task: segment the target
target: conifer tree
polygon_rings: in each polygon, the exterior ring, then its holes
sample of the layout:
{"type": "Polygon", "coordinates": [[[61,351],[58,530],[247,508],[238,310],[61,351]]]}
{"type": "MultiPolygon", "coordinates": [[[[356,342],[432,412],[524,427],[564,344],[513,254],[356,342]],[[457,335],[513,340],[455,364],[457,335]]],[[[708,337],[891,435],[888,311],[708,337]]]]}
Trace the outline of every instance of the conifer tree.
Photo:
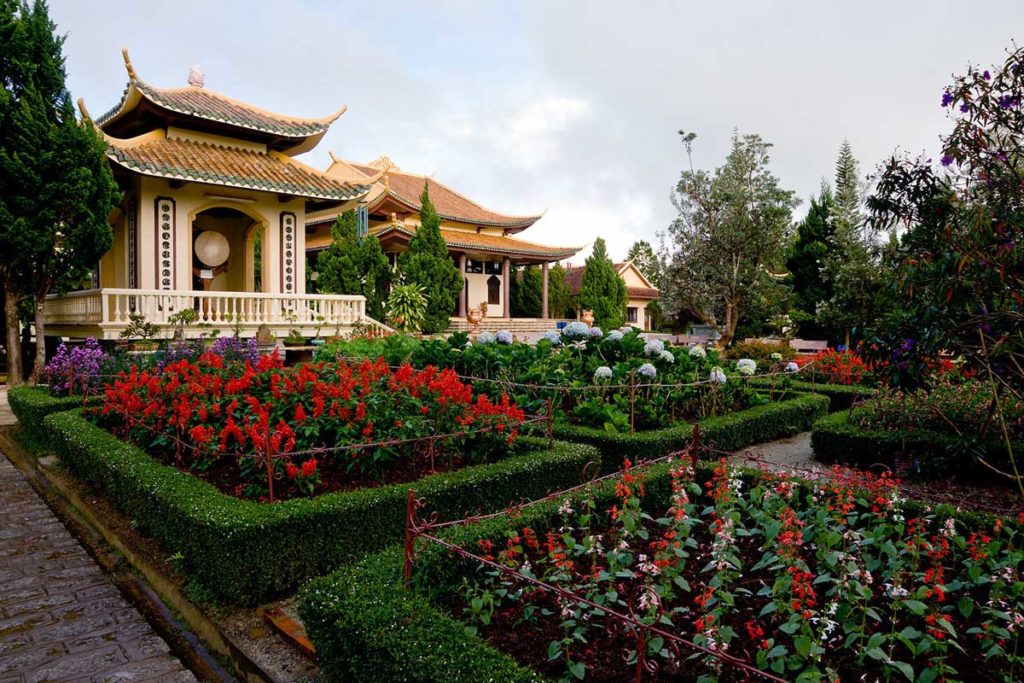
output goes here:
{"type": "Polygon", "coordinates": [[[663,269],[661,261],[651,244],[645,240],[639,240],[631,246],[627,255],[627,261],[632,262],[643,275],[659,290],[662,286],[662,275],[663,269]]]}
{"type": "Polygon", "coordinates": [[[595,320],[594,324],[605,330],[621,328],[625,322],[627,298],[625,283],[615,270],[614,265],[608,256],[604,238],[597,238],[590,256],[586,258],[579,299],[580,308],[584,310],[592,310],[595,320]]]}
{"type": "Polygon", "coordinates": [[[0,11],[5,55],[0,61],[5,92],[0,107],[0,178],[0,250],[5,254],[3,276],[8,317],[7,327],[11,383],[20,382],[17,317],[9,314],[19,301],[29,298],[35,303],[36,361],[32,372],[35,380],[45,365],[45,306],[48,293],[77,287],[114,241],[107,218],[120,196],[105,156],[105,145],[91,125],[78,122],[65,83],[66,78],[62,48],[64,40],[49,17],[46,2],[38,0],[31,6],[4,3],[0,11]]]}
{"type": "Polygon", "coordinates": [[[366,298],[366,311],[368,316],[377,320],[384,320],[384,303],[387,297],[391,272],[387,257],[383,252],[378,238],[374,235],[368,235],[360,239],[357,235],[355,210],[350,210],[339,215],[331,228],[332,242],[319,256],[317,264],[319,274],[317,284],[319,291],[325,293],[348,294],[360,294],[366,298]]]}
{"type": "Polygon", "coordinates": [[[569,311],[576,308],[575,296],[566,280],[567,272],[566,268],[559,263],[557,263],[549,269],[548,303],[549,307],[549,315],[553,318],[564,318],[569,315],[569,311]]]}
{"type": "Polygon", "coordinates": [[[442,332],[448,328],[457,298],[462,288],[462,276],[450,256],[440,231],[440,219],[429,197],[429,181],[426,181],[421,197],[420,224],[415,235],[410,240],[408,250],[399,263],[405,281],[423,287],[427,300],[427,310],[421,331],[428,334],[442,332]]]}
{"type": "Polygon", "coordinates": [[[510,313],[512,317],[539,318],[542,312],[542,305],[543,287],[542,276],[537,266],[527,265],[513,273],[511,278],[510,313]]]}
{"type": "Polygon", "coordinates": [[[824,266],[834,245],[834,216],[835,204],[831,188],[824,180],[818,198],[812,198],[808,212],[797,228],[797,237],[786,263],[787,268],[791,274],[791,280],[794,296],[790,317],[797,325],[801,336],[812,338],[827,336],[829,332],[815,320],[819,306],[833,297],[832,284],[825,276],[824,266]]]}

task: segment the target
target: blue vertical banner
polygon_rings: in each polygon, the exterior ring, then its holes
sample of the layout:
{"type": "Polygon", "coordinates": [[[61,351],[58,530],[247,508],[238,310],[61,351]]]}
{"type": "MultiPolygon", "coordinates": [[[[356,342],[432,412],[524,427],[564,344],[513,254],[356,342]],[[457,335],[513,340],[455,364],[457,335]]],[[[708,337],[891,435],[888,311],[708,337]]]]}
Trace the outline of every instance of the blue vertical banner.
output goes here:
{"type": "Polygon", "coordinates": [[[366,204],[362,202],[360,202],[357,207],[356,216],[357,219],[356,232],[358,238],[362,239],[368,235],[368,208],[366,204]]]}

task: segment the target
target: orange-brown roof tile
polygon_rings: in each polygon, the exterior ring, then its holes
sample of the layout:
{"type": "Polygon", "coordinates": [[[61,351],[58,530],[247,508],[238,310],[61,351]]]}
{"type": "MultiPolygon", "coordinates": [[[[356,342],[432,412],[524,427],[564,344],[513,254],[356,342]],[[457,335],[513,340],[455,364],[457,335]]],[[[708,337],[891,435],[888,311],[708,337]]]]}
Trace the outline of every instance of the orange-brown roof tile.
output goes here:
{"type": "Polygon", "coordinates": [[[347,200],[363,196],[370,186],[347,183],[277,152],[265,153],[251,150],[167,137],[159,130],[128,140],[123,140],[107,137],[108,148],[107,155],[114,162],[139,174],[231,187],[287,194],[316,199],[347,200]]]}
{"type": "Polygon", "coordinates": [[[276,114],[236,100],[201,87],[169,88],[157,88],[137,79],[131,79],[121,99],[112,109],[95,120],[101,129],[131,109],[132,95],[136,92],[154,104],[170,111],[204,120],[218,122],[260,132],[291,137],[304,137],[322,134],[345,109],[340,110],[333,115],[320,119],[310,119],[276,114]]]}

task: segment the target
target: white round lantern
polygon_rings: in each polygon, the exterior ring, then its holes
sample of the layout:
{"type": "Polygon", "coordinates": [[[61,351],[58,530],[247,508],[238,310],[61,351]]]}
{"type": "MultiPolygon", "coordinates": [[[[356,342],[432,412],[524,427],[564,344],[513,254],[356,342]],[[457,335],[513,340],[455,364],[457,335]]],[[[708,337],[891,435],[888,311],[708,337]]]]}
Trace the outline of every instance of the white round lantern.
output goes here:
{"type": "Polygon", "coordinates": [[[194,247],[197,258],[206,266],[212,268],[219,266],[227,261],[230,250],[229,244],[225,236],[218,232],[208,230],[200,233],[196,239],[194,247]]]}

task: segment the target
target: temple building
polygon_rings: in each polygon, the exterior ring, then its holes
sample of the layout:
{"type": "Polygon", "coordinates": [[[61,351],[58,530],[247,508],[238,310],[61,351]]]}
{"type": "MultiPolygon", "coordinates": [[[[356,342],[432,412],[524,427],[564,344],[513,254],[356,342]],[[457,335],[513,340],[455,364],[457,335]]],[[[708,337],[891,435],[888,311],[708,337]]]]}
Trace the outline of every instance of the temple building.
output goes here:
{"type": "MultiPolygon", "coordinates": [[[[332,162],[325,172],[327,176],[350,186],[370,186],[369,192],[357,202],[368,232],[378,237],[385,252],[396,263],[398,253],[405,251],[419,224],[420,199],[425,183],[441,221],[441,234],[453,259],[463,276],[463,289],[453,313],[452,329],[465,329],[467,312],[472,308],[486,308],[484,327],[494,329],[503,327],[524,332],[549,329],[547,302],[548,269],[550,264],[575,255],[581,247],[553,247],[526,241],[515,236],[539,221],[542,215],[518,216],[502,214],[484,207],[435,179],[402,171],[385,156],[366,164],[339,159],[332,154],[332,162]],[[541,268],[544,296],[541,320],[511,320],[509,292],[512,268],[521,265],[537,265],[541,268]]],[[[319,253],[331,244],[331,226],[340,212],[336,207],[306,214],[306,249],[313,270],[319,253]]]]}
{"type": "MultiPolygon", "coordinates": [[[[631,260],[614,264],[615,271],[624,282],[626,286],[627,295],[626,324],[647,331],[651,330],[651,322],[646,310],[648,304],[661,298],[660,292],[635,265],[631,260]]],[[[578,295],[581,289],[585,266],[569,266],[566,273],[566,282],[574,294],[578,295]]]]}
{"type": "Polygon", "coordinates": [[[317,329],[346,331],[357,323],[379,324],[366,318],[364,297],[305,294],[306,216],[342,210],[368,197],[380,176],[370,172],[349,179],[310,167],[293,157],[314,148],[345,108],[317,120],[272,113],[206,89],[202,73],[193,66],[185,88],[160,88],[142,81],[124,50],[128,82],[120,101],[108,112],[92,120],[81,101],[82,116],[95,124],[107,143],[107,155],[124,198],[111,217],[114,245],[99,263],[92,289],[52,297],[46,308],[46,323],[54,335],[114,339],[138,316],[165,328],[176,314],[190,308],[196,313],[185,334],[195,335],[215,329],[251,336],[262,326],[278,334],[294,330],[311,337],[317,329]]]}

